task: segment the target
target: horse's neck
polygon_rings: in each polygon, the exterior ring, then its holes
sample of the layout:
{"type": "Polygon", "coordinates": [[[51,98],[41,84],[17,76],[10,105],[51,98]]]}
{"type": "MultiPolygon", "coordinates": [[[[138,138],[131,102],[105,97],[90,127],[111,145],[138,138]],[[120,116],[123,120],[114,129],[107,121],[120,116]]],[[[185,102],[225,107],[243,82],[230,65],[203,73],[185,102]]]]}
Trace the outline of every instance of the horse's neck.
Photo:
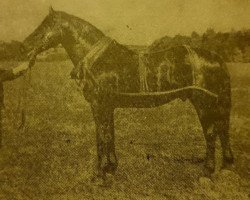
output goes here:
{"type": "Polygon", "coordinates": [[[62,43],[63,46],[72,62],[75,66],[76,66],[83,57],[85,57],[88,52],[89,52],[90,49],[91,48],[81,43],[75,42],[74,43],[66,44],[62,43]]]}
{"type": "Polygon", "coordinates": [[[96,38],[95,41],[91,41],[91,43],[86,36],[84,37],[85,34],[80,35],[76,32],[78,31],[74,31],[73,34],[65,34],[65,35],[62,41],[62,45],[66,51],[74,65],[76,66],[89,52],[94,44],[99,41],[102,37],[101,36],[96,38]]]}

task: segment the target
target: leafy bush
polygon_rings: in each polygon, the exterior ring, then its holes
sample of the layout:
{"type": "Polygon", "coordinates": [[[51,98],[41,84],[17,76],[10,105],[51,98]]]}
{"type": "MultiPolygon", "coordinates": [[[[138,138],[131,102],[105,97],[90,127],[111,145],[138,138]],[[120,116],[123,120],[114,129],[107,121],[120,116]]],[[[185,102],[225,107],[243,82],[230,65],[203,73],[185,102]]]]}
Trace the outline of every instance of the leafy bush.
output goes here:
{"type": "Polygon", "coordinates": [[[222,33],[223,32],[215,32],[214,29],[209,28],[204,34],[200,35],[194,31],[190,36],[185,36],[177,35],[173,37],[165,36],[160,39],[155,41],[149,48],[150,51],[156,51],[178,45],[184,45],[182,44],[193,46],[191,47],[201,48],[216,52],[223,57],[223,59],[229,62],[250,62],[250,30],[234,31],[222,33]]]}

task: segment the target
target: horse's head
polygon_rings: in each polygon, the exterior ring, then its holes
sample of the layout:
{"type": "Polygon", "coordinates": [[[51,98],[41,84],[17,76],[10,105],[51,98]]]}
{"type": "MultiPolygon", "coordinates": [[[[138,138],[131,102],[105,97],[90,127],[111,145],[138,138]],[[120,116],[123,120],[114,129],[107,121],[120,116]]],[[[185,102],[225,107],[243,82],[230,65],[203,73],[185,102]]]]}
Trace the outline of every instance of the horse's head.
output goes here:
{"type": "Polygon", "coordinates": [[[50,48],[55,47],[59,44],[60,44],[62,39],[63,25],[63,20],[62,20],[60,12],[55,11],[52,7],[51,7],[48,14],[40,25],[36,28],[34,32],[32,33],[24,40],[23,45],[23,49],[26,54],[30,57],[34,57],[40,53],[50,48]]]}

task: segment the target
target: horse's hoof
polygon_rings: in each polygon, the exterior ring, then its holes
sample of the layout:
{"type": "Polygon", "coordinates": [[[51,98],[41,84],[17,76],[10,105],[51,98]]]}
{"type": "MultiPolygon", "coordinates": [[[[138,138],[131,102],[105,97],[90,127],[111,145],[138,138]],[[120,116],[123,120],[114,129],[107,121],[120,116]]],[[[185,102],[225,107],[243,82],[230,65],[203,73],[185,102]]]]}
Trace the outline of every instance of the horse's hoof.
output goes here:
{"type": "Polygon", "coordinates": [[[117,169],[117,165],[114,163],[109,163],[109,164],[105,166],[104,171],[109,174],[114,175],[115,175],[117,169]]]}
{"type": "Polygon", "coordinates": [[[224,169],[229,169],[229,170],[234,168],[234,160],[233,156],[229,155],[231,156],[227,156],[227,157],[223,159],[223,163],[221,168],[224,169]]]}
{"type": "Polygon", "coordinates": [[[215,170],[214,168],[209,167],[205,166],[203,172],[204,172],[204,176],[210,178],[211,178],[212,174],[214,174],[215,170]]]}
{"type": "Polygon", "coordinates": [[[221,171],[224,170],[234,171],[235,169],[235,165],[232,163],[226,163],[228,162],[224,163],[223,164],[221,168],[221,171]]]}
{"type": "Polygon", "coordinates": [[[205,168],[203,171],[203,173],[204,177],[211,178],[213,173],[214,173],[214,171],[210,169],[205,168]]]}
{"type": "Polygon", "coordinates": [[[207,162],[204,167],[203,173],[204,171],[204,176],[210,178],[213,173],[215,172],[215,168],[214,164],[207,162]]]}
{"type": "Polygon", "coordinates": [[[118,165],[117,162],[113,161],[115,162],[107,161],[109,162],[105,162],[102,166],[101,168],[103,172],[103,173],[107,173],[110,174],[115,175],[115,173],[117,169],[118,165]]]}
{"type": "Polygon", "coordinates": [[[104,187],[111,187],[113,184],[114,180],[114,176],[110,174],[111,175],[107,174],[103,179],[103,181],[101,185],[99,186],[104,187]]]}
{"type": "Polygon", "coordinates": [[[93,175],[89,178],[91,179],[89,179],[92,184],[97,185],[102,185],[103,183],[103,176],[99,173],[93,173],[93,175]]]}
{"type": "Polygon", "coordinates": [[[91,180],[90,180],[92,184],[100,186],[98,185],[102,185],[103,181],[103,179],[101,178],[96,177],[92,177],[91,180]]]}

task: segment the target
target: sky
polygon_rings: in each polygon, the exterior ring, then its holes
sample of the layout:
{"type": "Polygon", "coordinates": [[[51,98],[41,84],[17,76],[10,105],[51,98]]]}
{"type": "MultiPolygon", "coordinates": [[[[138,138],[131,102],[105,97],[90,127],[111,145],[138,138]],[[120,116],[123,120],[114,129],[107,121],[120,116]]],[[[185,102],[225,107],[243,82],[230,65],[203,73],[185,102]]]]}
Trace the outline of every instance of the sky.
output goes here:
{"type": "Polygon", "coordinates": [[[250,28],[250,0],[0,0],[0,6],[1,10],[0,15],[0,39],[5,41],[16,40],[22,41],[26,37],[38,26],[48,13],[50,4],[56,10],[64,11],[71,14],[82,18],[91,23],[101,30],[107,35],[124,44],[128,44],[149,45],[155,40],[160,38],[166,35],[173,36],[177,34],[188,35],[193,31],[200,33],[205,32],[207,28],[213,28],[217,31],[221,31],[240,30],[246,28],[250,28]]]}

